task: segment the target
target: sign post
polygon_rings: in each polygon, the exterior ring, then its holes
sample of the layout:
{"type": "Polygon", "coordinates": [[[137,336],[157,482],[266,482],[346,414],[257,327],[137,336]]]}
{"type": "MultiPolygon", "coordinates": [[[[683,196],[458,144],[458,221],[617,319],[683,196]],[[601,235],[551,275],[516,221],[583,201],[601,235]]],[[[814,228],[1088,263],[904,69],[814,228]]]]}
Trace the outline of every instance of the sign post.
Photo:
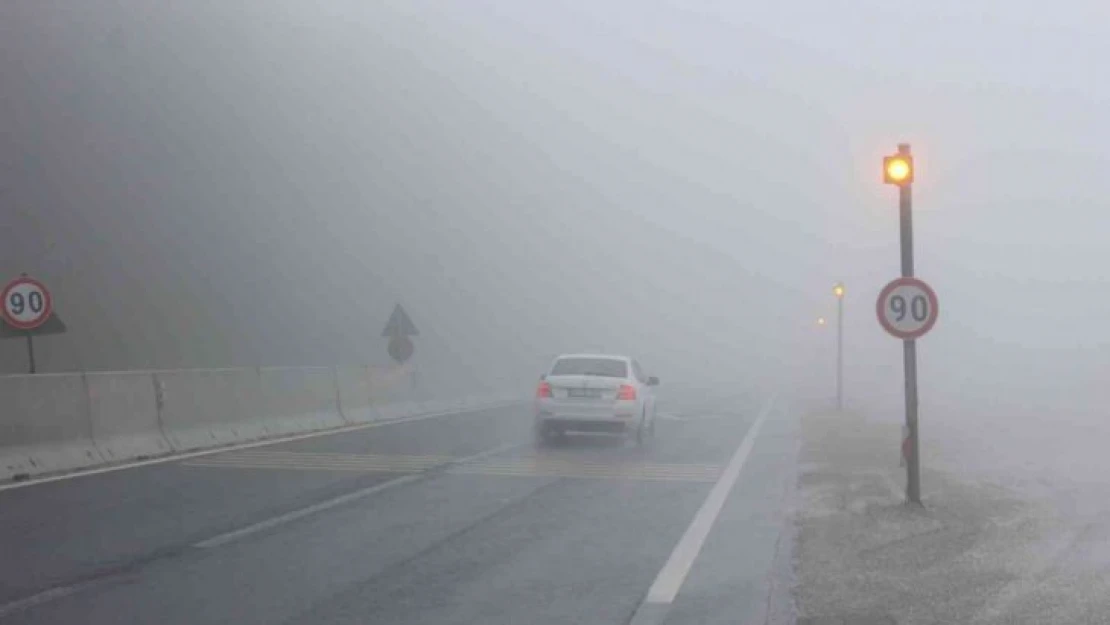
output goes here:
{"type": "Polygon", "coordinates": [[[33,340],[34,332],[52,318],[53,308],[52,298],[47,288],[40,282],[23,274],[5,285],[0,294],[0,318],[11,328],[25,336],[28,358],[29,373],[33,374],[37,372],[33,340]]]}
{"type": "Polygon", "coordinates": [[[902,445],[906,451],[907,481],[906,497],[909,502],[920,504],[920,481],[916,339],[928,331],[936,321],[937,301],[935,293],[923,282],[914,279],[914,262],[912,212],[912,184],[914,180],[914,166],[909,144],[899,144],[897,153],[883,158],[883,183],[899,186],[899,217],[902,278],[887,285],[880,294],[877,305],[880,323],[893,335],[903,340],[906,438],[902,445]]]}
{"type": "Polygon", "coordinates": [[[33,374],[37,373],[37,370],[34,351],[33,335],[27,333],[26,342],[28,357],[29,374],[33,374]]]}
{"type": "Polygon", "coordinates": [[[833,288],[833,292],[837,299],[837,346],[836,397],[838,411],[843,411],[844,405],[843,374],[843,303],[845,292],[845,288],[843,283],[838,282],[833,288]]]}

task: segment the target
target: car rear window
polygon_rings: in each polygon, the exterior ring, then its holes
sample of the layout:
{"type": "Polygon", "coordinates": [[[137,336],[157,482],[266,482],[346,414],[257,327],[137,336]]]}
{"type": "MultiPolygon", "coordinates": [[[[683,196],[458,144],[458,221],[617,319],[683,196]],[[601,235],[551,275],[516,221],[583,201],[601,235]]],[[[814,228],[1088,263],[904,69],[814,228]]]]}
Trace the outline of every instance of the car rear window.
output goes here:
{"type": "Polygon", "coordinates": [[[627,377],[627,363],[621,360],[601,358],[563,358],[556,361],[551,371],[550,375],[584,375],[606,377],[623,378],[627,377]]]}

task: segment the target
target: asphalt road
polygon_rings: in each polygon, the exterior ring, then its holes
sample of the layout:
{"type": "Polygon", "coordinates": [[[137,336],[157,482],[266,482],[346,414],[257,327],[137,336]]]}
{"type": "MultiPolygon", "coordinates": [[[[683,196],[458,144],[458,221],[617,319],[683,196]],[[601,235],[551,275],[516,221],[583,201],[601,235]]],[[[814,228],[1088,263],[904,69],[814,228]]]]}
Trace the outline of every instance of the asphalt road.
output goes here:
{"type": "Polygon", "coordinates": [[[674,404],[659,422],[657,438],[644,450],[602,438],[575,438],[553,449],[533,449],[528,406],[507,407],[378,426],[361,430],[235,450],[0,491],[0,623],[160,624],[461,623],[486,625],[532,623],[785,623],[792,544],[784,514],[796,477],[797,419],[787,407],[762,394],[733,399],[674,404]]]}

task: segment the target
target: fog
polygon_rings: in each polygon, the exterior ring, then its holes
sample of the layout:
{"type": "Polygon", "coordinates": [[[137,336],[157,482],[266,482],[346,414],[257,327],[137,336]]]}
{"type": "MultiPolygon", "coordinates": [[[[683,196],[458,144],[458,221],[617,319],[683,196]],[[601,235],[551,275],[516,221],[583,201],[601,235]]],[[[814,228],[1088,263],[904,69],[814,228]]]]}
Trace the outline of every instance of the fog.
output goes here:
{"type": "MultiPolygon", "coordinates": [[[[897,416],[901,389],[900,345],[874,321],[874,296],[898,271],[896,191],[879,183],[879,160],[902,140],[912,144],[918,164],[915,203],[917,270],[941,295],[941,322],[920,344],[923,405],[937,417],[1005,410],[1034,419],[1062,413],[1102,416],[1107,352],[1104,233],[1108,230],[1104,103],[1110,89],[1097,59],[1107,58],[1110,11],[1100,3],[972,2],[779,2],[770,7],[720,2],[419,2],[198,1],[158,5],[134,0],[8,0],[0,6],[0,268],[7,277],[26,271],[49,284],[69,334],[38,340],[42,370],[374,363],[387,361],[381,329],[395,303],[402,302],[419,327],[416,362],[426,370],[500,379],[533,377],[558,352],[594,349],[632,353],[672,386],[777,387],[785,393],[831,394],[835,334],[814,320],[835,315],[831,284],[844,281],[848,404],[897,416]]],[[[0,343],[0,366],[9,373],[25,368],[22,342],[0,343]]]]}

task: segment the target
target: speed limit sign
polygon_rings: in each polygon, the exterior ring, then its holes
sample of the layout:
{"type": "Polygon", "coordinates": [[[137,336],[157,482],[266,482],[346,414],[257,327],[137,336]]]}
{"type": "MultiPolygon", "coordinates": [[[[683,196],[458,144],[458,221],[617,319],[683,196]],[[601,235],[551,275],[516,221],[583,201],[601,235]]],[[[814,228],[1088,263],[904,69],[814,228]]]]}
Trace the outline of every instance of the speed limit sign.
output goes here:
{"type": "Polygon", "coordinates": [[[15,279],[8,283],[0,293],[0,315],[6,323],[18,330],[29,330],[37,328],[48,320],[52,312],[52,300],[49,292],[42,283],[29,277],[24,276],[15,279]]]}
{"type": "Polygon", "coordinates": [[[897,338],[908,340],[919,338],[928,332],[936,322],[939,312],[938,299],[934,291],[924,282],[916,278],[902,277],[891,282],[883,288],[877,300],[876,309],[879,322],[887,332],[897,338]]]}

